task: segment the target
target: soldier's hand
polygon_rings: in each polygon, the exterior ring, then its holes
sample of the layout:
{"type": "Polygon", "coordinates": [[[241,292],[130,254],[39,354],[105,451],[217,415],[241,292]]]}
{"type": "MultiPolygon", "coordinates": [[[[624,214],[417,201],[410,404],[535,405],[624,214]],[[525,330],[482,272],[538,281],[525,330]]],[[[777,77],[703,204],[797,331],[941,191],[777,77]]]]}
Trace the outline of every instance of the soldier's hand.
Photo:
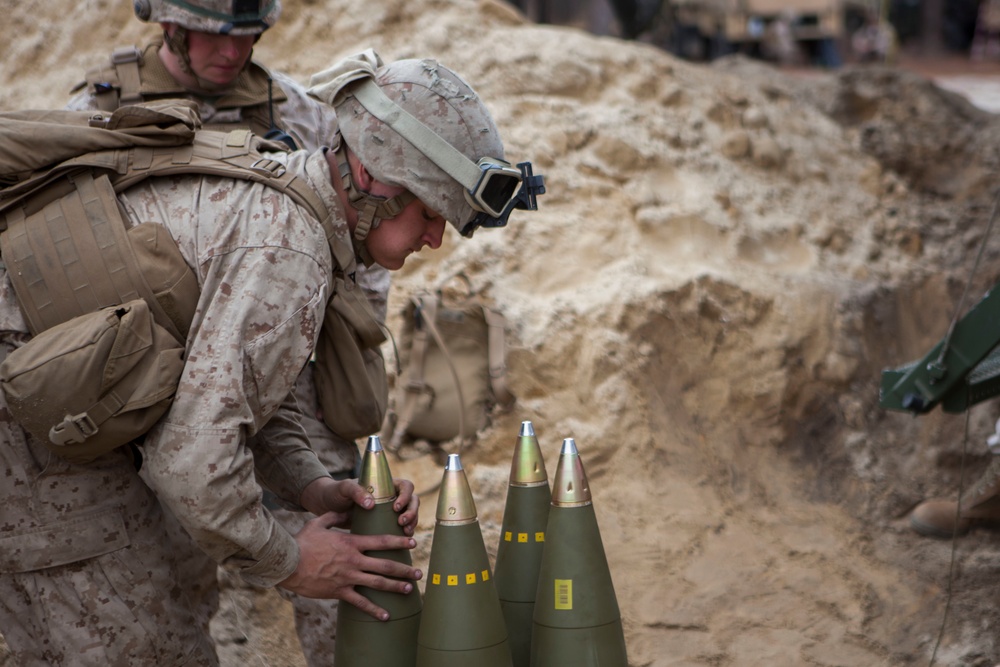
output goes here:
{"type": "Polygon", "coordinates": [[[385,535],[360,536],[332,530],[338,519],[337,513],[328,513],[309,521],[295,537],[300,553],[299,563],[294,573],[278,585],[305,597],[339,599],[354,605],[378,620],[388,620],[389,613],[356,591],[357,586],[404,594],[411,592],[415,581],[423,577],[419,569],[389,559],[367,556],[364,552],[404,549],[412,549],[416,543],[412,537],[385,535]]]}
{"type": "MultiPolygon", "coordinates": [[[[371,510],[375,504],[373,496],[355,480],[343,480],[337,481],[327,478],[320,478],[311,483],[303,494],[302,506],[318,515],[329,512],[336,513],[338,520],[334,525],[344,528],[349,526],[351,508],[355,505],[371,510]]],[[[393,502],[393,509],[399,514],[398,521],[405,535],[412,536],[417,525],[418,517],[419,499],[414,492],[414,485],[408,480],[395,480],[396,498],[393,502]]]]}
{"type": "Polygon", "coordinates": [[[410,536],[414,534],[418,521],[419,498],[414,492],[414,486],[412,482],[404,479],[394,480],[397,496],[393,503],[393,510],[399,514],[398,521],[405,535],[410,536]]]}

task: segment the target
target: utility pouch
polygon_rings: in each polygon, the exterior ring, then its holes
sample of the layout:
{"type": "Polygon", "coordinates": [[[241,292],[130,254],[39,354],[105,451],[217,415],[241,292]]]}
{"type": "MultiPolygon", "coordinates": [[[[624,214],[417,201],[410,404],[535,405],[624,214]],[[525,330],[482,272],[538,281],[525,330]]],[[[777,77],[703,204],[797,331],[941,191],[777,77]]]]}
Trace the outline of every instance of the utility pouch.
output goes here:
{"type": "Polygon", "coordinates": [[[78,316],[44,331],[8,355],[0,367],[0,382],[13,418],[56,454],[74,463],[87,463],[145,433],[167,410],[175,393],[183,367],[183,347],[168,331],[156,323],[145,300],[137,300],[78,316]]]}
{"type": "Polygon", "coordinates": [[[336,435],[348,439],[363,437],[379,431],[386,412],[388,400],[388,387],[384,361],[380,346],[386,339],[361,288],[346,289],[343,276],[336,276],[335,281],[335,292],[328,303],[315,353],[315,383],[324,422],[336,435]]]}

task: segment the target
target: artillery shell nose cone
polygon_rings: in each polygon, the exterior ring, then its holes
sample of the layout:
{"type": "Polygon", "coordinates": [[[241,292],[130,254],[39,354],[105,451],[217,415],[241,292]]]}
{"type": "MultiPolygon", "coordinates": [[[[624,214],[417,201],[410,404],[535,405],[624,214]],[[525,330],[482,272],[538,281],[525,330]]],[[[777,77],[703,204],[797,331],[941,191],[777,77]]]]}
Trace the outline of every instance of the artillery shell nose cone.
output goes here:
{"type": "Polygon", "coordinates": [[[475,522],[477,518],[477,512],[468,479],[457,454],[450,454],[448,459],[443,478],[437,506],[436,518],[439,523],[454,525],[475,522]]]}
{"type": "Polygon", "coordinates": [[[514,450],[509,481],[511,486],[534,486],[547,483],[548,480],[543,457],[532,425],[530,421],[524,421],[514,450]]]}
{"type": "Polygon", "coordinates": [[[575,441],[570,437],[563,440],[563,445],[554,479],[552,494],[552,506],[582,506],[591,504],[592,498],[588,480],[585,472],[582,460],[577,450],[575,441]]]}
{"type": "Polygon", "coordinates": [[[396,492],[395,487],[386,456],[378,436],[370,436],[363,456],[361,470],[359,477],[359,484],[371,493],[376,503],[390,502],[396,498],[396,492]]]}
{"type": "Polygon", "coordinates": [[[371,435],[373,436],[369,436],[367,444],[366,451],[371,452],[379,452],[383,451],[380,436],[376,435],[371,435]]]}

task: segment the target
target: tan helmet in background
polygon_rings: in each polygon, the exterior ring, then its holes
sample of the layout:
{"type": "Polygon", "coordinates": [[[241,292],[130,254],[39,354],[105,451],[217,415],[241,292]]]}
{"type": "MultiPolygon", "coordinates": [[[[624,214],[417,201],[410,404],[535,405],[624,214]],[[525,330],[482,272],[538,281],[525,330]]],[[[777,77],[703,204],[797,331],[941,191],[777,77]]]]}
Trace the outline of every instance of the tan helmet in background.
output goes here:
{"type": "Polygon", "coordinates": [[[155,23],[173,23],[186,29],[201,32],[239,36],[246,35],[259,35],[276,23],[281,13],[281,0],[133,0],[133,7],[135,14],[141,21],[155,23]]]}

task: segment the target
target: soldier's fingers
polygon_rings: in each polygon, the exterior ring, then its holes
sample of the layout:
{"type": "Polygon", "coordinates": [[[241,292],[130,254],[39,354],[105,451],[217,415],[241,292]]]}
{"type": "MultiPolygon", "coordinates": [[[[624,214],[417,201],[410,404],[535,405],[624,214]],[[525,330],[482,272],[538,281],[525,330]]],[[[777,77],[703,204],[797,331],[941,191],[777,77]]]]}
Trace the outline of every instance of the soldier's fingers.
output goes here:
{"type": "Polygon", "coordinates": [[[411,537],[385,534],[379,535],[351,535],[351,542],[358,551],[367,552],[384,550],[407,549],[413,549],[416,545],[415,539],[411,537]]]}
{"type": "Polygon", "coordinates": [[[422,572],[418,569],[406,564],[383,558],[365,557],[361,567],[365,574],[366,579],[370,577],[380,580],[373,584],[366,581],[363,585],[399,593],[409,593],[413,586],[412,582],[422,578],[422,572]]]}
{"type": "Polygon", "coordinates": [[[413,499],[417,499],[414,493],[414,485],[408,480],[400,479],[395,481],[395,488],[397,493],[397,497],[393,505],[394,511],[399,512],[408,507],[413,499]]]}
{"type": "Polygon", "coordinates": [[[353,605],[363,612],[379,620],[384,621],[389,620],[389,614],[386,610],[371,602],[369,599],[358,593],[352,588],[340,599],[353,605]]]}

